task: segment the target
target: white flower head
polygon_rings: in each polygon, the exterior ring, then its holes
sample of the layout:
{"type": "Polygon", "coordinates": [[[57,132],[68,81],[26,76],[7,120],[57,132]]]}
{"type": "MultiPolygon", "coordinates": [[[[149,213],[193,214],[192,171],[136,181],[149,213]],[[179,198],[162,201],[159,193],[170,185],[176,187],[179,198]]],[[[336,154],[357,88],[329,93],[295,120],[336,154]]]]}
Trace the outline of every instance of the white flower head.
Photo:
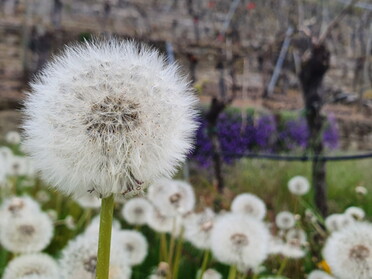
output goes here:
{"type": "Polygon", "coordinates": [[[248,215],[258,219],[261,220],[265,217],[266,213],[266,206],[264,202],[259,198],[255,195],[248,193],[244,193],[235,197],[231,205],[231,211],[235,213],[247,214],[248,215]]]}
{"type": "Polygon", "coordinates": [[[345,214],[349,216],[350,216],[356,220],[360,221],[364,219],[365,215],[365,211],[362,208],[354,206],[351,206],[345,210],[345,214]]]}
{"type": "Polygon", "coordinates": [[[154,182],[149,188],[148,193],[148,197],[151,202],[156,206],[163,215],[170,216],[182,215],[191,211],[192,211],[195,205],[195,195],[192,186],[184,181],[161,178],[154,182]]]}
{"type": "Polygon", "coordinates": [[[16,131],[11,131],[7,133],[5,137],[6,141],[11,144],[20,144],[21,140],[21,138],[20,134],[16,131]]]}
{"type": "Polygon", "coordinates": [[[211,269],[207,269],[203,274],[202,279],[222,279],[222,275],[214,269],[210,268],[211,269]]]}
{"type": "Polygon", "coordinates": [[[11,156],[9,160],[8,165],[7,174],[10,176],[23,176],[28,174],[29,167],[29,163],[26,157],[18,156],[11,156]]]}
{"type": "Polygon", "coordinates": [[[280,253],[281,254],[285,257],[295,259],[299,259],[305,257],[306,253],[304,249],[301,247],[297,245],[293,245],[289,243],[284,243],[286,244],[282,245],[280,253]]]}
{"type": "Polygon", "coordinates": [[[185,232],[184,237],[189,241],[196,247],[200,249],[210,249],[211,242],[211,233],[214,225],[215,219],[215,214],[210,208],[206,208],[205,210],[199,213],[194,213],[187,217],[184,221],[185,232]]]}
{"type": "Polygon", "coordinates": [[[141,264],[144,260],[148,253],[148,244],[146,238],[140,232],[127,230],[123,230],[115,233],[115,236],[113,240],[114,244],[118,246],[118,248],[123,249],[126,255],[126,262],[131,266],[141,264]]]}
{"type": "MultiPolygon", "coordinates": [[[[73,278],[86,279],[90,279],[95,277],[97,261],[97,255],[98,239],[96,236],[86,235],[79,236],[75,239],[70,241],[62,252],[62,255],[59,261],[61,272],[61,279],[69,279],[73,278]]],[[[110,266],[109,265],[110,279],[131,279],[131,269],[126,261],[126,255],[123,249],[119,249],[112,241],[111,247],[110,266]]],[[[115,238],[115,232],[113,232],[113,241],[115,238]]]]}
{"type": "Polygon", "coordinates": [[[286,242],[291,245],[300,247],[301,246],[305,245],[307,240],[307,236],[304,230],[299,228],[292,228],[288,230],[285,237],[286,237],[286,242]]]}
{"type": "Polygon", "coordinates": [[[1,161],[7,161],[13,156],[13,152],[12,151],[9,147],[3,146],[1,147],[0,148],[0,157],[1,161]]]}
{"type": "Polygon", "coordinates": [[[334,279],[334,277],[323,271],[319,270],[315,270],[310,273],[309,274],[307,278],[308,279],[334,279]]]}
{"type": "Polygon", "coordinates": [[[45,254],[38,253],[36,254],[32,254],[22,255],[12,260],[8,265],[5,270],[3,279],[12,279],[37,278],[46,279],[59,278],[59,269],[57,264],[54,259],[49,256],[45,254]]]}
{"type": "Polygon", "coordinates": [[[358,186],[355,188],[355,192],[359,195],[360,195],[364,196],[368,194],[368,192],[367,188],[366,188],[363,186],[358,186]]]}
{"type": "Polygon", "coordinates": [[[302,176],[295,176],[288,181],[288,188],[291,193],[296,195],[300,196],[304,195],[308,193],[310,189],[310,184],[307,178],[306,178],[302,176]]]}
{"type": "Polygon", "coordinates": [[[268,229],[263,222],[251,217],[245,215],[229,213],[219,217],[218,217],[212,231],[211,238],[211,249],[217,260],[223,263],[236,265],[242,271],[254,268],[258,266],[267,258],[269,250],[268,244],[270,236],[268,229]]]}
{"type": "Polygon", "coordinates": [[[5,249],[14,253],[29,253],[40,252],[48,246],[53,236],[54,227],[51,218],[46,213],[38,212],[31,212],[21,217],[12,219],[8,219],[2,224],[4,225],[0,230],[0,243],[5,249]]]}
{"type": "Polygon", "coordinates": [[[144,198],[138,197],[131,199],[124,203],[124,205],[121,211],[121,213],[123,217],[129,224],[136,225],[143,225],[147,223],[147,220],[150,210],[152,210],[152,207],[148,200],[144,198]]]}
{"type": "Polygon", "coordinates": [[[177,236],[181,232],[182,224],[182,220],[180,216],[172,217],[163,215],[156,207],[152,207],[148,216],[147,221],[147,225],[152,229],[157,232],[162,233],[172,233],[172,234],[177,236]]]}
{"type": "Polygon", "coordinates": [[[326,260],[331,269],[333,274],[338,278],[343,279],[357,278],[360,279],[368,279],[372,278],[372,225],[368,223],[355,222],[352,226],[348,226],[336,232],[332,233],[330,237],[327,240],[323,252],[324,259],[326,260]]]}
{"type": "Polygon", "coordinates": [[[98,196],[105,197],[113,193],[124,195],[131,192],[141,192],[146,185],[159,177],[172,175],[177,167],[185,158],[192,146],[193,134],[196,128],[195,109],[196,100],[188,83],[179,73],[177,65],[166,63],[164,58],[158,52],[143,45],[139,45],[129,41],[110,40],[90,42],[69,47],[46,66],[31,87],[31,91],[25,103],[26,120],[24,125],[25,135],[25,146],[34,159],[36,168],[40,170],[43,178],[54,187],[65,193],[80,196],[89,191],[94,193],[98,196]]]}
{"type": "Polygon", "coordinates": [[[84,195],[77,198],[75,198],[75,200],[82,208],[87,209],[96,209],[100,208],[101,204],[101,200],[95,196],[88,193],[84,195]]]}
{"type": "Polygon", "coordinates": [[[25,196],[21,197],[12,197],[5,200],[0,208],[0,227],[4,226],[4,222],[6,222],[10,219],[18,218],[27,215],[31,213],[38,213],[40,210],[40,205],[34,200],[30,197],[28,196],[25,196]]]}
{"type": "Polygon", "coordinates": [[[169,264],[166,262],[160,262],[152,275],[150,275],[149,279],[164,279],[166,278],[169,271],[169,264]]]}
{"type": "Polygon", "coordinates": [[[283,249],[283,247],[285,244],[282,238],[280,237],[271,235],[268,243],[269,245],[269,254],[280,254],[283,249]]]}
{"type": "Polygon", "coordinates": [[[286,230],[292,228],[295,224],[295,216],[291,212],[285,211],[281,211],[283,212],[278,213],[275,220],[276,226],[281,229],[286,230]]]}
{"type": "Polygon", "coordinates": [[[325,225],[328,231],[332,232],[337,231],[341,229],[354,223],[355,220],[350,215],[344,214],[330,214],[325,220],[325,225]]]}

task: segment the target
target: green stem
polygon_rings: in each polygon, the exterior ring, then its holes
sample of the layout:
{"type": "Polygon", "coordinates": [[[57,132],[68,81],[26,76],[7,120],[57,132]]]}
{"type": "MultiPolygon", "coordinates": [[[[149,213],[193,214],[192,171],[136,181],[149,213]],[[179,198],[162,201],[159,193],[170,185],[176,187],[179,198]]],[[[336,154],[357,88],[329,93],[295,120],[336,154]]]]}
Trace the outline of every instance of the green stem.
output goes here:
{"type": "Polygon", "coordinates": [[[91,223],[89,222],[92,214],[92,209],[90,208],[87,209],[85,209],[78,222],[76,225],[76,230],[78,231],[83,227],[84,223],[85,225],[91,223]]]}
{"type": "Polygon", "coordinates": [[[283,260],[277,273],[278,277],[280,274],[281,276],[285,268],[288,261],[288,259],[286,256],[283,260]]]}
{"type": "Polygon", "coordinates": [[[204,253],[202,265],[200,274],[198,278],[199,279],[201,279],[208,265],[209,261],[210,254],[210,250],[205,250],[204,253]]]}
{"type": "Polygon", "coordinates": [[[160,262],[162,261],[166,261],[167,259],[167,238],[165,233],[161,233],[160,236],[160,262]]]}
{"type": "Polygon", "coordinates": [[[172,263],[174,251],[175,245],[175,239],[176,221],[176,217],[173,217],[173,223],[171,236],[169,249],[168,254],[168,258],[169,272],[167,278],[167,279],[171,279],[173,269],[173,265],[172,263]]]}
{"type": "Polygon", "coordinates": [[[237,269],[235,265],[231,265],[230,268],[228,276],[228,279],[236,279],[237,271],[237,269]]]}
{"type": "Polygon", "coordinates": [[[109,196],[111,197],[103,198],[102,201],[100,216],[100,222],[99,237],[97,258],[96,279],[108,279],[109,277],[110,250],[111,243],[112,221],[113,217],[114,201],[114,195],[109,196]]]}
{"type": "Polygon", "coordinates": [[[182,252],[183,244],[183,235],[184,231],[182,227],[182,229],[180,235],[177,242],[176,250],[176,254],[174,264],[173,277],[171,278],[178,278],[178,276],[179,264],[182,252]]]}

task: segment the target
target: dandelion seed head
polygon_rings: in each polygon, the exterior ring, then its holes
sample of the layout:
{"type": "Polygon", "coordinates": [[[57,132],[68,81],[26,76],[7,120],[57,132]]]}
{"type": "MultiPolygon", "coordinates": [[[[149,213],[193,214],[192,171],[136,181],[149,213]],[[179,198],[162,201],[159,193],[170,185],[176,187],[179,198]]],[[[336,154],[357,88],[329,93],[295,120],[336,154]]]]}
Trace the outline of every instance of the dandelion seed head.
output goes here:
{"type": "Polygon", "coordinates": [[[48,246],[53,236],[54,227],[51,219],[46,213],[38,212],[32,212],[21,217],[6,220],[3,224],[3,226],[0,231],[0,243],[5,249],[14,253],[29,253],[40,252],[48,246]]]}
{"type": "Polygon", "coordinates": [[[16,131],[11,131],[7,133],[5,137],[6,141],[11,144],[20,144],[21,140],[21,135],[16,131]]]}
{"type": "Polygon", "coordinates": [[[291,193],[296,195],[300,196],[304,195],[308,193],[310,189],[310,184],[306,177],[300,176],[296,176],[292,178],[291,178],[288,183],[288,188],[291,193]]]}
{"type": "Polygon", "coordinates": [[[240,214],[228,213],[218,217],[212,231],[211,238],[211,249],[217,260],[223,263],[236,265],[241,270],[247,270],[258,266],[265,260],[268,255],[269,250],[268,243],[270,236],[267,228],[262,222],[252,217],[240,214]]]}
{"type": "Polygon", "coordinates": [[[325,225],[328,231],[332,232],[337,231],[341,229],[354,223],[354,219],[349,215],[345,214],[330,214],[325,220],[325,225]]]}
{"type": "Polygon", "coordinates": [[[25,103],[25,147],[34,159],[35,165],[46,181],[64,193],[80,196],[89,191],[99,197],[105,197],[112,194],[125,195],[136,191],[141,192],[145,186],[160,177],[173,175],[176,167],[181,163],[192,146],[193,134],[196,128],[194,105],[197,103],[188,82],[179,74],[177,65],[166,63],[164,58],[155,50],[127,41],[111,40],[100,42],[96,41],[69,47],[46,66],[31,87],[31,91],[25,103]]]}
{"type": "Polygon", "coordinates": [[[148,216],[147,221],[147,225],[152,229],[157,232],[164,233],[171,233],[176,236],[180,233],[182,225],[182,220],[179,216],[173,217],[163,215],[156,207],[152,207],[148,216]]]}
{"type": "Polygon", "coordinates": [[[237,213],[246,214],[253,217],[258,219],[261,220],[265,217],[266,213],[266,206],[264,202],[259,198],[255,195],[248,193],[244,193],[237,196],[236,196],[231,205],[231,211],[237,213]]]}
{"type": "Polygon", "coordinates": [[[372,274],[372,225],[368,223],[356,222],[352,226],[348,226],[343,228],[338,231],[332,233],[326,242],[323,252],[324,259],[326,260],[332,271],[332,272],[337,278],[344,279],[354,278],[363,279],[371,278],[372,274]]]}
{"type": "Polygon", "coordinates": [[[368,192],[367,188],[366,188],[363,186],[358,186],[355,188],[355,192],[359,195],[364,196],[368,194],[368,192]]]}
{"type": "Polygon", "coordinates": [[[124,203],[121,213],[123,217],[129,224],[136,225],[143,225],[147,223],[148,214],[151,209],[151,205],[147,199],[139,197],[135,198],[133,198],[124,203]]]}
{"type": "Polygon", "coordinates": [[[306,253],[304,249],[301,247],[297,245],[294,245],[290,243],[284,243],[284,245],[282,245],[280,253],[281,254],[285,257],[293,259],[299,259],[305,257],[306,253]]]}
{"type": "Polygon", "coordinates": [[[285,230],[292,228],[295,224],[295,217],[291,212],[285,211],[281,211],[283,212],[278,213],[276,217],[275,222],[278,228],[285,230]]]}
{"type": "Polygon", "coordinates": [[[304,230],[299,228],[290,228],[286,234],[286,242],[290,244],[291,245],[300,247],[301,246],[305,245],[307,240],[307,236],[304,230]]]}
{"type": "MultiPolygon", "coordinates": [[[[82,278],[94,278],[96,272],[98,239],[95,235],[81,235],[69,242],[62,252],[62,255],[59,261],[61,272],[61,279],[82,278]]],[[[126,261],[126,255],[123,249],[119,249],[112,241],[111,248],[111,253],[109,270],[110,274],[110,279],[127,279],[131,278],[131,269],[126,261]]],[[[113,232],[113,241],[115,238],[115,232],[113,232]]]]}
{"type": "Polygon", "coordinates": [[[345,210],[345,214],[349,216],[358,221],[359,221],[363,220],[365,216],[365,212],[362,208],[353,206],[351,206],[345,210]]]}
{"type": "Polygon", "coordinates": [[[149,200],[157,207],[162,214],[168,216],[172,216],[181,215],[186,213],[192,211],[195,205],[195,195],[192,186],[184,181],[163,178],[158,180],[154,184],[149,187],[148,196],[149,200]]]}
{"type": "Polygon", "coordinates": [[[146,238],[140,233],[136,231],[125,230],[117,232],[113,241],[119,248],[123,249],[126,255],[126,260],[128,265],[132,266],[137,265],[142,263],[146,257],[148,253],[148,244],[146,238]]]}
{"type": "Polygon", "coordinates": [[[203,273],[202,279],[222,279],[222,275],[214,269],[210,269],[212,268],[205,270],[204,275],[203,273]]]}
{"type": "Polygon", "coordinates": [[[214,225],[215,219],[215,214],[210,208],[206,208],[205,210],[199,213],[193,213],[184,220],[185,234],[184,233],[185,238],[189,241],[196,247],[200,249],[210,249],[211,241],[210,243],[211,237],[211,233],[214,225]]]}
{"type": "Polygon", "coordinates": [[[334,277],[323,271],[319,270],[315,270],[310,273],[309,274],[307,278],[310,279],[334,279],[334,277]]]}
{"type": "Polygon", "coordinates": [[[26,279],[24,278],[33,279],[47,279],[58,278],[59,274],[59,269],[57,264],[54,259],[45,254],[38,253],[34,254],[21,255],[12,260],[8,265],[5,270],[3,279],[26,279]]]}

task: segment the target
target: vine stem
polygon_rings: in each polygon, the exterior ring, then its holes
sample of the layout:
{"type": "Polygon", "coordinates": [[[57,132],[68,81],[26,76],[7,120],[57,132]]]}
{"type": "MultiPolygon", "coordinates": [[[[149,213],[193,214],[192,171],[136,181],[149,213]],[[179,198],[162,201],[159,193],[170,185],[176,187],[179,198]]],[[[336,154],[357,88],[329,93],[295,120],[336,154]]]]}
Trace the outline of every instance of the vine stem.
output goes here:
{"type": "Polygon", "coordinates": [[[114,203],[114,195],[102,199],[101,209],[100,214],[100,222],[99,237],[97,258],[96,279],[108,279],[109,277],[110,250],[111,244],[111,238],[112,226],[114,203]]]}

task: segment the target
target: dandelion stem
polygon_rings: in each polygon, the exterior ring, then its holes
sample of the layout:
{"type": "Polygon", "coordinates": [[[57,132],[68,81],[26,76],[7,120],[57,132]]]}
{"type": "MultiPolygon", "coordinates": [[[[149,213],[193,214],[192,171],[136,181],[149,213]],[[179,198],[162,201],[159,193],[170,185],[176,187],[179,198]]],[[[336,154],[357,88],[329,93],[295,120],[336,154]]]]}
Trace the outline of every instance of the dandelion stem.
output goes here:
{"type": "Polygon", "coordinates": [[[165,233],[161,233],[160,236],[160,259],[158,260],[162,261],[166,261],[167,259],[167,239],[165,233]]]}
{"type": "Polygon", "coordinates": [[[173,265],[172,263],[174,251],[175,245],[175,233],[176,227],[175,229],[176,223],[176,217],[174,217],[173,220],[173,227],[171,237],[169,250],[168,255],[168,262],[170,269],[169,275],[169,279],[171,279],[171,275],[173,270],[173,265]]]}
{"type": "Polygon", "coordinates": [[[228,279],[236,279],[237,273],[237,269],[235,265],[231,265],[230,268],[228,276],[228,279]]]}
{"type": "Polygon", "coordinates": [[[173,277],[171,278],[178,278],[178,276],[179,264],[182,252],[183,244],[183,235],[184,231],[182,227],[182,229],[180,235],[177,241],[176,251],[175,260],[173,265],[174,265],[173,273],[173,277]]]}
{"type": "Polygon", "coordinates": [[[198,279],[201,279],[208,265],[210,253],[210,249],[209,251],[208,249],[204,251],[203,262],[202,261],[201,271],[198,279]]]}
{"type": "Polygon", "coordinates": [[[110,248],[111,242],[112,221],[113,217],[114,201],[114,195],[109,196],[111,197],[103,198],[102,201],[100,216],[100,221],[99,238],[97,260],[96,279],[108,279],[109,277],[110,248]]]}
{"type": "Polygon", "coordinates": [[[280,274],[281,276],[287,264],[288,260],[288,259],[289,258],[285,257],[282,262],[280,266],[277,274],[279,276],[280,274]]]}

